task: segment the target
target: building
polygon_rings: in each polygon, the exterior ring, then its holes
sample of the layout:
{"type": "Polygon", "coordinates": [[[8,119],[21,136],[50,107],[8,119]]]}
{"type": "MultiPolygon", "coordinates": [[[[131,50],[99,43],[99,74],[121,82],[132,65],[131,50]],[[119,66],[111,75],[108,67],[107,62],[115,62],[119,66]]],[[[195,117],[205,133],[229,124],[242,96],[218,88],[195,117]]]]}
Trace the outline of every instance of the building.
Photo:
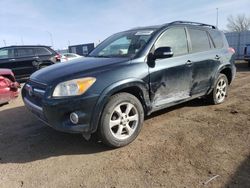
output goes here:
{"type": "Polygon", "coordinates": [[[236,59],[244,59],[244,50],[246,45],[249,44],[250,44],[250,31],[245,31],[241,32],[233,32],[225,33],[225,35],[228,41],[229,45],[229,46],[234,48],[236,52],[236,59]]]}
{"type": "Polygon", "coordinates": [[[80,55],[85,56],[94,49],[94,43],[90,43],[86,44],[82,44],[70,46],[68,48],[70,53],[74,53],[80,55]]]}

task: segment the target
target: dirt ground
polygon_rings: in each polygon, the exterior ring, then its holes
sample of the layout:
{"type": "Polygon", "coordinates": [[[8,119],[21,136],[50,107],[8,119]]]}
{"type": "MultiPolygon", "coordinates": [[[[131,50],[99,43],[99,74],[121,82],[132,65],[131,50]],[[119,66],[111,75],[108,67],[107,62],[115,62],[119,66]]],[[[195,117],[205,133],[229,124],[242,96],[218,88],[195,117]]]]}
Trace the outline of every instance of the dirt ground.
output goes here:
{"type": "Polygon", "coordinates": [[[112,150],[93,140],[88,142],[79,135],[74,135],[58,132],[48,127],[35,118],[24,106],[20,97],[11,103],[0,108],[0,187],[101,187],[113,188],[124,187],[232,187],[250,187],[250,70],[245,63],[239,63],[237,76],[230,88],[229,96],[224,104],[213,106],[208,104],[203,100],[196,100],[168,109],[155,113],[146,120],[139,136],[133,143],[123,148],[112,150]]]}

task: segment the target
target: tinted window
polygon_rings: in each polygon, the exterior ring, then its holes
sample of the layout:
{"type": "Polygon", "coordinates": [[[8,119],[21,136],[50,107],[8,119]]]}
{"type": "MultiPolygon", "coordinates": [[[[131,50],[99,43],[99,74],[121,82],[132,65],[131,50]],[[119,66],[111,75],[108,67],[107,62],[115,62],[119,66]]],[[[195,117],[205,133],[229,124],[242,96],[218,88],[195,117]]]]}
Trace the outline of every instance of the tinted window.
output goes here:
{"type": "Polygon", "coordinates": [[[51,55],[51,52],[45,48],[35,48],[35,51],[36,55],[51,55]]]}
{"type": "Polygon", "coordinates": [[[31,48],[17,48],[16,51],[16,56],[18,57],[22,57],[33,56],[34,54],[33,49],[31,48]]]}
{"type": "Polygon", "coordinates": [[[13,50],[11,49],[3,49],[1,50],[0,51],[0,59],[14,58],[13,57],[13,50]]]}
{"type": "Polygon", "coordinates": [[[206,51],[210,49],[210,45],[207,33],[205,32],[207,31],[204,31],[196,29],[189,29],[189,33],[191,41],[192,52],[199,52],[206,51]]]}
{"type": "Polygon", "coordinates": [[[173,28],[169,29],[162,34],[159,39],[156,43],[155,45],[155,49],[159,48],[160,47],[171,47],[175,56],[182,55],[188,53],[187,41],[186,34],[184,28],[173,28]]]}
{"type": "Polygon", "coordinates": [[[224,46],[223,42],[223,38],[221,32],[216,30],[211,30],[213,31],[209,31],[210,34],[214,43],[216,48],[223,48],[223,44],[224,46]]]}

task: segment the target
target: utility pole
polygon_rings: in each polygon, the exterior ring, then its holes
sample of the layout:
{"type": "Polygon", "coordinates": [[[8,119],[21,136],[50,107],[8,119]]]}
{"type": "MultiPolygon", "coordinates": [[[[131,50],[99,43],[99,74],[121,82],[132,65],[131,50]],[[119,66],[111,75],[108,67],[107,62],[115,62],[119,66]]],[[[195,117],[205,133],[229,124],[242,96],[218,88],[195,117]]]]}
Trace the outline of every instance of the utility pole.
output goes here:
{"type": "Polygon", "coordinates": [[[4,39],[3,42],[4,46],[6,46],[6,41],[4,39]]]}
{"type": "Polygon", "coordinates": [[[47,31],[46,31],[49,35],[50,36],[51,46],[53,49],[54,45],[53,36],[51,32],[47,31]]]}
{"type": "Polygon", "coordinates": [[[218,12],[218,8],[216,8],[216,26],[218,29],[218,15],[219,17],[218,12]]]}
{"type": "Polygon", "coordinates": [[[23,38],[23,36],[21,36],[21,44],[24,45],[23,38]]]}

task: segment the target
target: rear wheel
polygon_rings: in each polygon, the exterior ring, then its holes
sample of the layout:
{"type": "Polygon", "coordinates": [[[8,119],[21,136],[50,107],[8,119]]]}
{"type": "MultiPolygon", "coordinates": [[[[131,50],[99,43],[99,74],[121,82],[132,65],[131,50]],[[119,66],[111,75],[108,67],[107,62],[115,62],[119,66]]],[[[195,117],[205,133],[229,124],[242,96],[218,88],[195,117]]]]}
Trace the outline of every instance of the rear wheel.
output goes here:
{"type": "Polygon", "coordinates": [[[219,74],[219,75],[216,82],[215,86],[213,90],[208,97],[211,103],[214,104],[219,104],[224,102],[226,98],[228,90],[228,80],[226,76],[227,75],[221,74],[219,74]]]}
{"type": "Polygon", "coordinates": [[[250,59],[248,62],[248,67],[250,67],[250,59]]]}
{"type": "Polygon", "coordinates": [[[124,146],[132,142],[138,135],[141,129],[144,119],[144,113],[143,108],[140,101],[134,96],[128,93],[120,93],[111,97],[108,103],[105,107],[102,116],[99,129],[99,133],[103,142],[109,146],[116,148],[124,146]]]}

